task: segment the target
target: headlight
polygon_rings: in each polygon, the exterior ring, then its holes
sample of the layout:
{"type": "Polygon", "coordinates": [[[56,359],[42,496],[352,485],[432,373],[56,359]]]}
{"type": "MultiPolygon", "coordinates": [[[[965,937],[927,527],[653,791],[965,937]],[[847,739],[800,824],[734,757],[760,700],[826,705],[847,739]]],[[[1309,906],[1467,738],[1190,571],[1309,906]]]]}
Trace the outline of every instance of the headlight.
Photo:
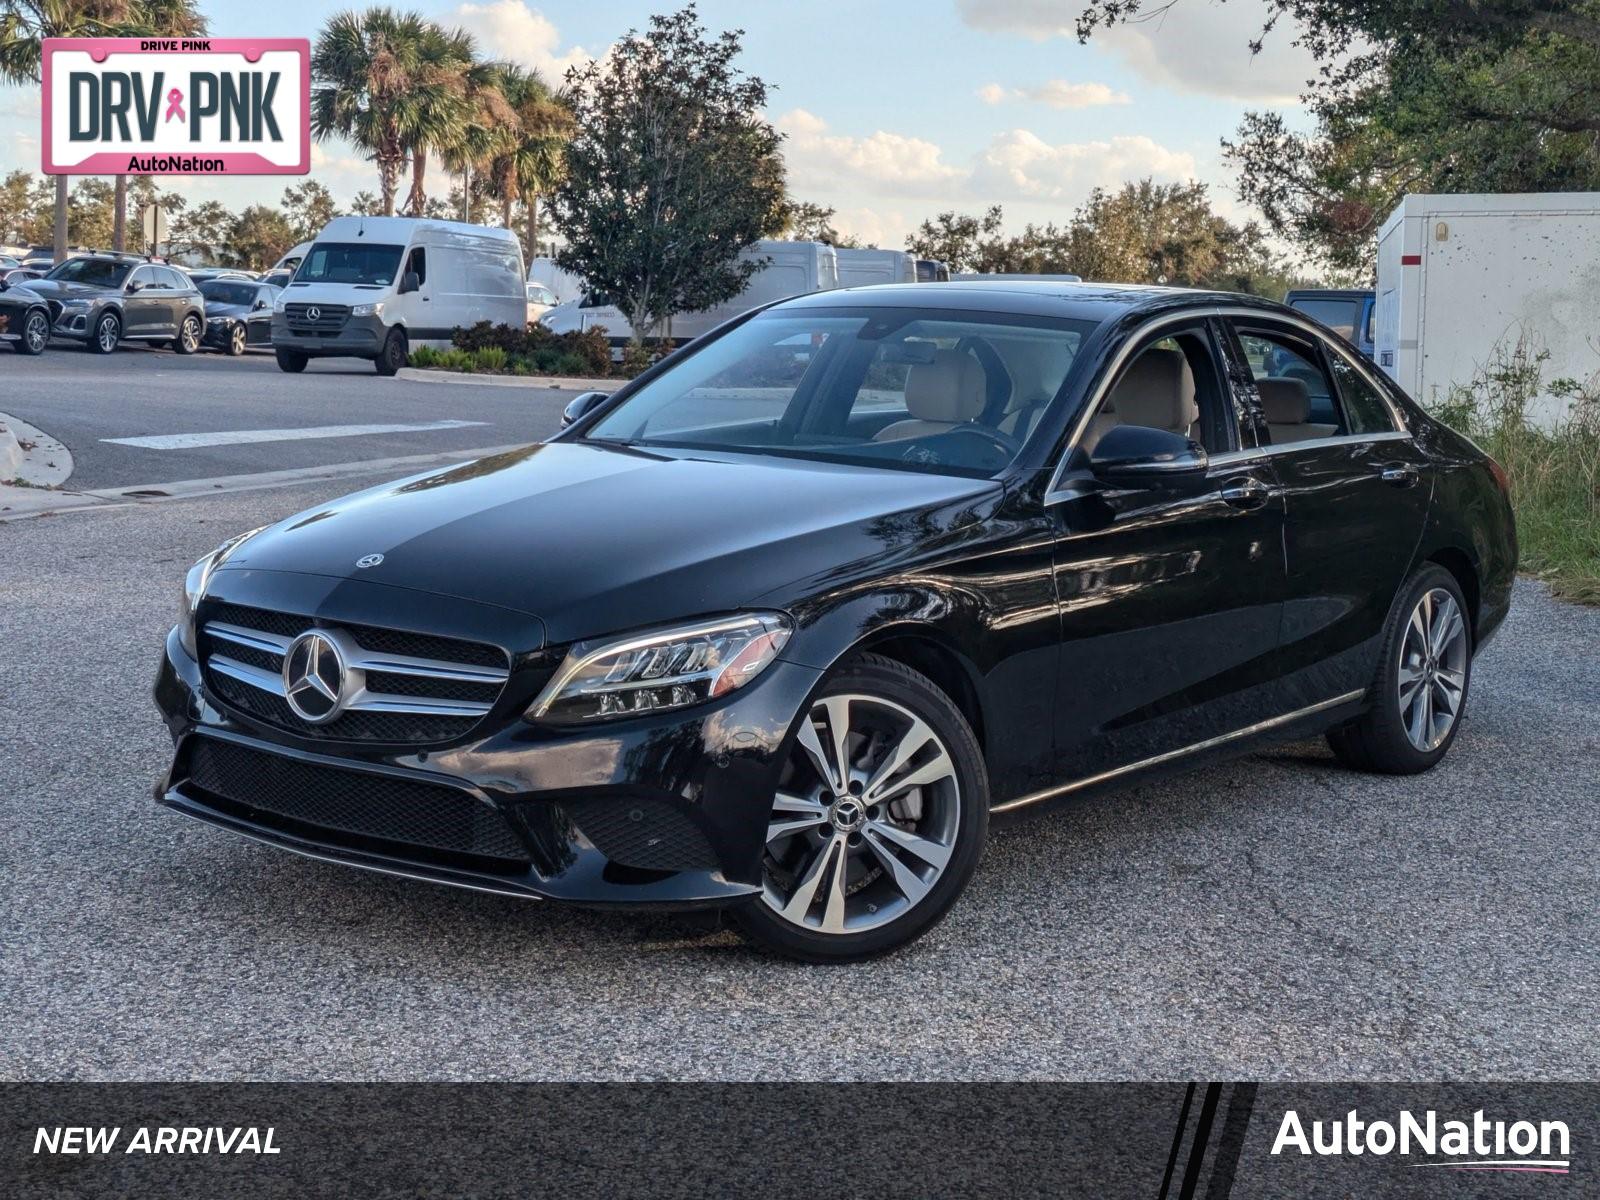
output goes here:
{"type": "Polygon", "coordinates": [[[74,312],[78,312],[85,311],[90,308],[91,304],[89,300],[79,298],[77,299],[68,299],[63,301],[61,306],[63,311],[74,312]]]}
{"type": "Polygon", "coordinates": [[[382,302],[366,304],[356,304],[351,309],[351,316],[356,317],[381,317],[384,306],[382,302]]]}
{"type": "Polygon", "coordinates": [[[273,311],[276,314],[281,314],[285,312],[286,301],[280,296],[274,300],[273,311]]]}
{"type": "Polygon", "coordinates": [[[214,573],[243,543],[267,527],[262,526],[231,538],[200,559],[191,567],[186,576],[178,623],[182,645],[192,658],[198,658],[195,625],[195,615],[198,604],[205,594],[214,573]]]}
{"type": "Polygon", "coordinates": [[[727,694],[751,682],[772,662],[792,634],[792,621],[780,613],[755,613],[638,633],[614,639],[573,644],[559,670],[527,712],[530,719],[553,724],[569,724],[675,709],[697,704],[727,694]]]}
{"type": "Polygon", "coordinates": [[[207,325],[219,325],[223,324],[229,320],[229,318],[222,316],[213,316],[207,318],[207,325]]]}

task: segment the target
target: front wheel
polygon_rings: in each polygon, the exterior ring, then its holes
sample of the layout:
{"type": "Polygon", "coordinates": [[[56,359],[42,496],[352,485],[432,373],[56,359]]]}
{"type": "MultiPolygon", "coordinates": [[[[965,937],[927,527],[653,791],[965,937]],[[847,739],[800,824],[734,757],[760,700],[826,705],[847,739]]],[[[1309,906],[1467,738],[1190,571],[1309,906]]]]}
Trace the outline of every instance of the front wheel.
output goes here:
{"type": "Polygon", "coordinates": [[[247,342],[247,332],[244,324],[235,324],[229,331],[226,350],[230,356],[241,356],[245,353],[247,342]]]}
{"type": "Polygon", "coordinates": [[[989,798],[983,755],[967,722],[948,696],[927,678],[892,660],[867,654],[844,665],[825,681],[797,722],[790,757],[781,775],[767,830],[761,896],[736,912],[736,919],[754,941],[793,958],[817,962],[860,960],[892,950],[918,937],[944,916],[973,875],[986,838],[989,798]]]}
{"type": "Polygon", "coordinates": [[[408,349],[406,336],[403,330],[397,328],[390,331],[375,362],[377,373],[382,376],[393,376],[408,363],[408,349]]]}
{"type": "Polygon", "coordinates": [[[120,320],[115,313],[107,312],[100,316],[95,323],[88,345],[91,352],[102,354],[112,353],[117,347],[121,334],[120,320]]]}
{"type": "Polygon", "coordinates": [[[194,354],[200,347],[203,335],[203,330],[200,319],[192,313],[184,318],[179,327],[178,336],[173,343],[173,348],[177,353],[185,355],[194,354]]]}
{"type": "Polygon", "coordinates": [[[1327,733],[1328,743],[1342,763],[1355,769],[1393,774],[1414,774],[1428,769],[1442,759],[1454,741],[1466,706],[1472,668],[1472,635],[1465,601],[1456,579],[1442,567],[1429,563],[1410,579],[1386,626],[1384,649],[1367,714],[1327,733]]]}
{"type": "Polygon", "coordinates": [[[304,371],[308,362],[308,357],[304,354],[296,351],[280,348],[275,351],[275,357],[280,370],[287,373],[300,373],[304,371]]]}
{"type": "Polygon", "coordinates": [[[20,341],[15,344],[20,353],[30,356],[41,354],[47,346],[50,334],[50,323],[47,313],[34,309],[27,316],[23,324],[20,341]]]}

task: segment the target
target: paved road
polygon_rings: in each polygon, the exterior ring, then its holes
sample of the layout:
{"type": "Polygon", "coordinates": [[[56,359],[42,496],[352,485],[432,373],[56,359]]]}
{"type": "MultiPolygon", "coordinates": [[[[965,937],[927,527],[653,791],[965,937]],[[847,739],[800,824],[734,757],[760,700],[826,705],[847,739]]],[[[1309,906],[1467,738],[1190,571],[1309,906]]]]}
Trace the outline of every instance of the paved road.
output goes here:
{"type": "Polygon", "coordinates": [[[67,486],[77,489],[115,488],[523,443],[552,433],[574,392],[380,378],[364,360],[315,360],[299,377],[283,374],[269,355],[252,354],[236,359],[208,352],[186,358],[164,349],[130,346],[100,357],[59,341],[45,354],[32,360],[0,348],[0,409],[58,437],[74,455],[75,471],[67,486]],[[287,429],[316,436],[161,449],[113,443],[104,439],[287,429]],[[427,426],[446,421],[466,423],[453,427],[332,436],[327,430],[363,426],[427,426]]]}
{"type": "Polygon", "coordinates": [[[1447,763],[1417,780],[1362,777],[1335,769],[1320,744],[1295,747],[998,828],[973,888],[932,936],[886,961],[830,970],[778,962],[685,918],[592,913],[461,892],[313,863],[182,820],[148,798],[169,749],[146,692],[186,565],[228,533],[308,506],[337,490],[322,486],[68,513],[0,525],[0,645],[5,651],[0,734],[0,1077],[11,1079],[647,1078],[786,1079],[1589,1079],[1600,1075],[1600,872],[1600,612],[1556,605],[1538,585],[1521,584],[1511,622],[1479,664],[1470,720],[1447,763]]]}

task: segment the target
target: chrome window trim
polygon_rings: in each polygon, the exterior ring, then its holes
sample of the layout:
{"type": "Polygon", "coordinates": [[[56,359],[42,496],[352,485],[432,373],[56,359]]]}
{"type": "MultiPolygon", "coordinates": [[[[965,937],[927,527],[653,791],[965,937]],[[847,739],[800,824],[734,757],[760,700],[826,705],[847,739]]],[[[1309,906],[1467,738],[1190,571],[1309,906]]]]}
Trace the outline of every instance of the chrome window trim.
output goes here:
{"type": "Polygon", "coordinates": [[[1378,383],[1366,365],[1310,321],[1295,314],[1235,305],[1211,305],[1155,316],[1130,333],[1107,368],[1075,422],[1046,488],[1046,504],[1058,493],[1066,465],[1105,398],[1110,385],[1124,367],[1132,351],[1149,333],[1169,325],[1188,323],[1212,317],[1227,319],[1248,318],[1285,324],[1311,336],[1347,361],[1378,393],[1389,410],[1396,428],[1388,432],[1352,434],[1226,452],[1210,457],[1211,464],[1227,464],[1294,450],[1385,440],[1409,440],[1413,436],[1403,414],[1384,386],[1378,383]]]}

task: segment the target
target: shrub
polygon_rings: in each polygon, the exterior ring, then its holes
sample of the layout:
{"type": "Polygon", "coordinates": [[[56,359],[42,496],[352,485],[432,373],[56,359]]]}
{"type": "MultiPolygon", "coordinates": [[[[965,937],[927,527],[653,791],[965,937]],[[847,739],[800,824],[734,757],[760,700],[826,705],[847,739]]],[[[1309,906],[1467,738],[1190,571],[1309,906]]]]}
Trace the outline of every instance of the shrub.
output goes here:
{"type": "Polygon", "coordinates": [[[411,350],[409,354],[409,365],[421,368],[428,368],[437,367],[440,352],[431,347],[421,346],[411,350]]]}
{"type": "Polygon", "coordinates": [[[499,372],[505,369],[508,359],[507,351],[499,346],[487,346],[474,351],[472,355],[474,369],[489,372],[499,372]]]}

